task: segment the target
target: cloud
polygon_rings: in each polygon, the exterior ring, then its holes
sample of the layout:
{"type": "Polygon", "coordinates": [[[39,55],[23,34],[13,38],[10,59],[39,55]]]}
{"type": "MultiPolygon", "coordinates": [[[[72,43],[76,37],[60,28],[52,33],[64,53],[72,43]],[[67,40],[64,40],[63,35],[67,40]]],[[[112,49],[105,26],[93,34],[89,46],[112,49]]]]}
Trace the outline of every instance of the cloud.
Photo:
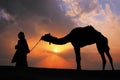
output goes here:
{"type": "MultiPolygon", "coordinates": [[[[18,38],[17,37],[19,31],[24,31],[25,33],[26,38],[28,42],[28,44],[30,48],[31,49],[35,43],[39,40],[41,36],[49,32],[58,36],[65,35],[63,34],[68,33],[65,31],[69,31],[69,30],[73,24],[73,22],[68,18],[70,17],[65,16],[63,12],[60,9],[56,3],[56,0],[48,1],[50,0],[39,1],[41,0],[14,0],[10,1],[6,0],[0,0],[0,34],[0,44],[1,44],[0,48],[1,54],[0,53],[1,58],[2,59],[0,60],[4,62],[1,62],[0,61],[1,65],[12,65],[10,62],[15,51],[14,47],[17,43],[18,38]]],[[[34,61],[36,65],[37,63],[35,62],[39,62],[37,57],[29,57],[36,60],[33,60],[33,61],[30,59],[31,63],[30,64],[34,65],[33,63],[34,61]]],[[[38,53],[40,53],[42,51],[44,54],[44,51],[40,50],[44,48],[38,48],[38,53]]],[[[44,47],[42,43],[40,46],[40,47],[44,47]]]]}
{"type": "MultiPolygon", "coordinates": [[[[119,4],[119,1],[106,0],[102,1],[104,0],[89,0],[91,1],[85,0],[62,0],[61,3],[60,7],[63,7],[61,8],[66,14],[67,17],[68,15],[71,19],[76,25],[75,27],[78,26],[83,27],[90,24],[94,26],[96,30],[97,29],[99,31],[108,38],[111,51],[111,55],[112,55],[114,59],[114,54],[118,51],[120,44],[117,42],[119,42],[120,26],[119,28],[120,22],[120,18],[119,9],[115,7],[119,6],[119,5],[115,3],[118,2],[119,4]]],[[[84,60],[87,61],[87,60],[88,59],[84,60]]],[[[117,64],[119,64],[118,62],[117,64]]]]}
{"type": "Polygon", "coordinates": [[[3,20],[9,21],[14,19],[12,16],[3,9],[0,9],[0,20],[5,19],[3,20]]]}
{"type": "MultiPolygon", "coordinates": [[[[11,1],[1,0],[0,3],[1,7],[5,9],[5,11],[9,13],[9,14],[14,16],[14,20],[16,25],[19,30],[22,30],[26,32],[27,33],[31,33],[31,32],[36,35],[36,33],[37,27],[40,31],[39,32],[41,32],[41,30],[44,30],[45,32],[44,28],[45,27],[47,27],[49,29],[55,29],[54,31],[56,31],[56,32],[60,30],[62,31],[63,29],[63,32],[66,27],[69,29],[73,24],[73,22],[69,19],[70,18],[66,16],[65,17],[64,12],[61,11],[59,7],[56,3],[56,0],[48,1],[50,0],[39,1],[41,0],[33,0],[35,1],[29,0],[21,0],[19,1],[15,0],[11,1]],[[29,27],[27,30],[26,27],[27,27],[29,26],[29,27]],[[59,26],[59,30],[57,29],[59,26]],[[44,27],[43,27],[41,26],[45,26],[44,27]]],[[[53,31],[49,30],[50,32],[54,32],[53,31]]]]}
{"type": "Polygon", "coordinates": [[[1,28],[0,26],[1,30],[0,28],[0,33],[4,31],[4,29],[6,26],[7,25],[8,25],[14,22],[14,17],[5,10],[6,9],[0,8],[0,24],[1,28]]]}
{"type": "MultiPolygon", "coordinates": [[[[19,31],[24,31],[30,48],[32,48],[35,43],[39,40],[41,36],[45,34],[50,32],[53,36],[61,37],[69,33],[74,27],[79,26],[83,27],[83,26],[91,24],[92,25],[98,30],[108,37],[110,44],[112,54],[113,52],[114,54],[115,50],[119,51],[118,47],[120,44],[116,42],[119,42],[119,35],[120,27],[119,29],[120,21],[120,17],[118,9],[116,8],[118,4],[114,5],[120,1],[113,1],[109,2],[109,1],[103,4],[103,2],[99,2],[104,0],[41,0],[11,0],[0,0],[0,34],[0,45],[1,43],[0,49],[1,53],[0,55],[2,59],[0,63],[3,64],[10,64],[9,61],[12,57],[15,51],[14,48],[15,44],[16,46],[17,39],[17,35],[19,31]]],[[[38,63],[41,67],[42,66],[42,62],[48,55],[49,51],[46,51],[46,47],[50,48],[50,46],[46,44],[48,44],[49,43],[41,42],[28,57],[30,65],[31,66],[36,66],[38,63]]],[[[93,53],[95,48],[92,45],[91,47],[84,49],[82,49],[84,54],[83,55],[84,63],[83,61],[83,66],[89,65],[89,67],[84,67],[87,69],[93,69],[92,64],[91,66],[92,63],[94,67],[98,69],[98,65],[97,67],[96,64],[98,62],[94,62],[94,60],[89,61],[90,58],[95,57],[94,53],[93,53]],[[86,54],[88,50],[92,52],[89,53],[92,53],[91,56],[86,54]]],[[[64,52],[64,54],[60,54],[59,57],[61,57],[70,64],[72,65],[71,67],[75,68],[75,63],[74,59],[70,59],[74,57],[74,51],[70,49],[69,51],[64,52]],[[71,63],[70,61],[72,61],[72,64],[71,63]]],[[[49,60],[49,57],[46,59],[49,60]]]]}

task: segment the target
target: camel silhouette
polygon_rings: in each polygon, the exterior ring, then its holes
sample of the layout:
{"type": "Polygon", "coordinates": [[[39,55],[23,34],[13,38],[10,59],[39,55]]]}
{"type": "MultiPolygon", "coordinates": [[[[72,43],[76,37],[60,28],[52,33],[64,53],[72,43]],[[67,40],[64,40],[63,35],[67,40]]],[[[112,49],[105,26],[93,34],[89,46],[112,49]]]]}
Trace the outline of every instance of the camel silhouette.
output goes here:
{"type": "Polygon", "coordinates": [[[49,33],[50,34],[45,34],[45,35],[41,37],[41,40],[47,41],[47,42],[60,45],[65,44],[69,42],[71,42],[72,46],[73,45],[76,57],[77,69],[77,70],[81,70],[81,61],[80,48],[82,48],[82,47],[96,43],[97,48],[100,55],[101,55],[102,61],[103,67],[102,65],[102,70],[105,70],[106,61],[104,53],[106,53],[107,56],[111,65],[112,69],[113,70],[114,70],[112,57],[111,56],[109,52],[110,49],[108,45],[108,41],[106,37],[104,36],[99,32],[95,29],[94,29],[92,25],[87,25],[89,26],[82,27],[78,27],[73,29],[70,33],[65,36],[61,38],[58,38],[53,36],[49,33]]]}

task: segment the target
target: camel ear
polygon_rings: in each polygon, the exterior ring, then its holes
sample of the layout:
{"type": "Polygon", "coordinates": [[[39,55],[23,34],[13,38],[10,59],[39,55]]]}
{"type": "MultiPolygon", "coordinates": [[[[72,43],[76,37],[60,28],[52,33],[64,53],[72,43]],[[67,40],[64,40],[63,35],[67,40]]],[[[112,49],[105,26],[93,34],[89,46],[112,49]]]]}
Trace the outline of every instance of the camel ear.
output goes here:
{"type": "Polygon", "coordinates": [[[51,35],[51,33],[48,33],[48,35],[51,35]]]}
{"type": "Polygon", "coordinates": [[[49,35],[51,34],[49,33],[48,33],[43,36],[49,35]]]}
{"type": "Polygon", "coordinates": [[[93,26],[91,25],[90,25],[91,27],[93,26]]]}

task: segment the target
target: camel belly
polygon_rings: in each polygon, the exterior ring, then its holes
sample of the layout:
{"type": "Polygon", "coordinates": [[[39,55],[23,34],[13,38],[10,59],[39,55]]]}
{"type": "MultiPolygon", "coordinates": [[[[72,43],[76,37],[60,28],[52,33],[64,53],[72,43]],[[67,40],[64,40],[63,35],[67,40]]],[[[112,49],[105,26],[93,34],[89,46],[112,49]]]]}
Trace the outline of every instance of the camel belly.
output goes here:
{"type": "Polygon", "coordinates": [[[95,40],[88,40],[90,41],[86,40],[78,40],[71,42],[74,46],[77,46],[82,47],[96,43],[95,40]]]}

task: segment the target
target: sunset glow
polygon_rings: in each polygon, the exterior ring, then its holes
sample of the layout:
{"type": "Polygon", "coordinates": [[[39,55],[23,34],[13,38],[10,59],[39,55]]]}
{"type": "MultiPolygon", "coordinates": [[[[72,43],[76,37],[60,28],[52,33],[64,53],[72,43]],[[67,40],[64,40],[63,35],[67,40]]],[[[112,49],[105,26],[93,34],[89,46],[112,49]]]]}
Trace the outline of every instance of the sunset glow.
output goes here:
{"type": "Polygon", "coordinates": [[[60,51],[58,49],[54,49],[54,52],[57,53],[60,51]]]}
{"type": "MultiPolygon", "coordinates": [[[[44,49],[45,49],[51,52],[56,53],[62,54],[64,52],[71,48],[71,44],[59,45],[51,44],[50,46],[47,42],[45,46],[44,44],[44,49]]],[[[44,43],[45,43],[45,42],[44,41],[44,43]]]]}
{"type": "Polygon", "coordinates": [[[49,68],[64,68],[69,66],[66,60],[61,57],[57,55],[53,55],[55,54],[51,55],[50,56],[45,58],[45,59],[41,61],[37,64],[35,65],[38,66],[49,68]]]}
{"type": "MultiPolygon", "coordinates": [[[[120,10],[119,6],[120,4],[120,0],[0,0],[0,53],[0,65],[8,65],[13,66],[16,64],[11,64],[10,62],[16,50],[15,49],[15,45],[17,44],[18,40],[18,33],[22,30],[25,34],[26,39],[28,43],[30,50],[34,47],[35,46],[36,47],[28,54],[27,59],[28,57],[28,63],[30,67],[35,67],[56,68],[69,68],[76,69],[76,64],[75,53],[74,48],[71,43],[67,43],[62,45],[58,45],[41,40],[36,46],[34,45],[40,40],[43,35],[50,33],[54,36],[58,38],[61,38],[67,35],[73,29],[77,27],[83,27],[87,25],[91,25],[97,30],[107,37],[110,49],[110,53],[113,59],[114,65],[116,69],[120,69],[120,16],[120,10]]],[[[80,50],[81,53],[82,69],[87,69],[89,70],[94,69],[101,70],[102,62],[101,58],[97,50],[96,44],[92,44],[94,45],[90,45],[86,46],[80,50]]],[[[108,64],[106,69],[111,69],[110,64],[109,66],[109,61],[107,60],[108,64]]],[[[75,35],[78,36],[80,35],[75,35]]]]}

